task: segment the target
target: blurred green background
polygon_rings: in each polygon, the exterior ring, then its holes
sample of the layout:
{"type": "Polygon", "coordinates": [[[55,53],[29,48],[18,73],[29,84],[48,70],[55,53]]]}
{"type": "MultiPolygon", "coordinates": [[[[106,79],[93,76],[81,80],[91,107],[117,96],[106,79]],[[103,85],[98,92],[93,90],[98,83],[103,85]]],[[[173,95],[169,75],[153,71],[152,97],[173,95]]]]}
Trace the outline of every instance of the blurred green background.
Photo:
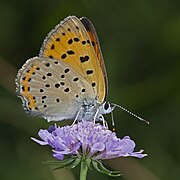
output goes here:
{"type": "MultiPolygon", "coordinates": [[[[136,180],[180,180],[180,121],[179,117],[180,97],[180,7],[180,1],[176,0],[166,0],[162,1],[152,0],[98,0],[58,0],[33,0],[29,1],[17,0],[1,0],[0,3],[0,161],[0,180],[58,180],[62,179],[71,180],[78,179],[78,168],[72,171],[66,170],[61,170],[52,172],[48,166],[41,162],[52,159],[51,154],[51,149],[48,147],[43,147],[31,141],[30,137],[37,137],[37,133],[40,128],[46,128],[50,125],[45,120],[28,116],[23,110],[21,106],[21,101],[15,95],[15,86],[14,81],[17,71],[28,58],[38,55],[41,44],[46,35],[51,29],[68,15],[85,16],[91,20],[96,28],[100,41],[103,52],[109,79],[109,93],[108,100],[124,106],[125,107],[150,121],[150,126],[144,123],[139,121],[135,118],[120,110],[116,109],[114,113],[117,134],[120,138],[126,135],[130,135],[137,145],[136,150],[144,149],[149,156],[143,159],[121,158],[105,162],[112,168],[121,171],[125,176],[117,178],[110,178],[89,170],[88,179],[109,180],[107,179],[136,180]]],[[[110,125],[110,117],[107,115],[107,119],[110,125]]],[[[59,124],[64,124],[67,122],[63,122],[59,124]]]]}

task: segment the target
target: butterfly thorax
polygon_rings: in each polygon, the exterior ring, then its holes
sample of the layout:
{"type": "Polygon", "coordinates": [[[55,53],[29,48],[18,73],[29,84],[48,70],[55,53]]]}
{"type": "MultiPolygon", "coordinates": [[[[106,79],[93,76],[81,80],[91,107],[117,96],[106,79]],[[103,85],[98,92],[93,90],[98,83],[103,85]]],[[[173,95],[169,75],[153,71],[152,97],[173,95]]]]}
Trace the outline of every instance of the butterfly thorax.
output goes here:
{"type": "Polygon", "coordinates": [[[77,114],[78,116],[78,120],[83,121],[101,121],[101,117],[103,114],[107,114],[114,110],[114,107],[111,106],[109,102],[105,102],[101,104],[99,104],[96,100],[92,102],[89,102],[85,101],[83,105],[81,107],[79,111],[79,114],[77,114]]]}
{"type": "Polygon", "coordinates": [[[90,101],[84,100],[83,104],[79,110],[77,114],[77,119],[80,121],[93,121],[94,117],[98,115],[95,115],[98,113],[100,105],[96,102],[98,101],[90,101]]]}

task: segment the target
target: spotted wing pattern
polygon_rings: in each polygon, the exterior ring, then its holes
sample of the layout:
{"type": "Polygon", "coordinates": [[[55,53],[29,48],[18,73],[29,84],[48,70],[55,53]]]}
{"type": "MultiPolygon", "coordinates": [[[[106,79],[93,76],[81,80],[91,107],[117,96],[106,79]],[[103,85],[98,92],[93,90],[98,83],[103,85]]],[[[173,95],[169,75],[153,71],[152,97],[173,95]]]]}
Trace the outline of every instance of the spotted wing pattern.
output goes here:
{"type": "Polygon", "coordinates": [[[98,37],[95,29],[93,25],[89,19],[85,17],[84,17],[80,18],[80,19],[86,29],[88,34],[89,34],[90,40],[93,47],[98,60],[100,64],[101,68],[103,72],[105,83],[105,88],[106,92],[105,93],[105,97],[104,99],[105,101],[108,93],[108,82],[106,70],[104,61],[100,45],[98,37]]]}
{"type": "Polygon", "coordinates": [[[30,113],[36,115],[40,115],[50,121],[53,120],[59,120],[71,118],[74,118],[82,105],[82,102],[87,99],[90,101],[95,99],[95,95],[92,87],[87,81],[84,77],[75,70],[68,64],[62,61],[54,60],[49,58],[35,57],[36,58],[29,59],[19,71],[18,73],[16,82],[17,86],[17,93],[22,99],[25,110],[30,113]]]}
{"type": "Polygon", "coordinates": [[[99,44],[94,47],[94,43],[98,43],[96,34],[92,37],[83,24],[77,17],[73,16],[69,16],[52,30],[45,39],[39,54],[40,57],[48,57],[48,58],[60,60],[65,62],[85,78],[92,87],[97,100],[101,104],[105,99],[107,88],[105,68],[101,65],[103,61],[99,60],[102,59],[101,52],[99,52],[99,44]],[[96,40],[95,42],[92,40],[96,40]]]}

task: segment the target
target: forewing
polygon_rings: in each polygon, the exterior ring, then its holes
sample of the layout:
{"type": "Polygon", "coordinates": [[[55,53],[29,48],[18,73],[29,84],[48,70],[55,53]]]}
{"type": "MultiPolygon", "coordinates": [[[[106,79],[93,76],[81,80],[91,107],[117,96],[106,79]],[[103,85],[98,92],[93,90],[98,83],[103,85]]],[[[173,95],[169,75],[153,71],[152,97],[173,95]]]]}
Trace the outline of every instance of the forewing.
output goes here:
{"type": "Polygon", "coordinates": [[[41,49],[40,53],[40,57],[47,57],[57,59],[63,61],[67,63],[75,70],[83,76],[92,87],[98,101],[101,103],[104,101],[106,93],[106,85],[104,73],[100,62],[95,51],[91,42],[91,39],[86,29],[82,23],[78,18],[74,16],[70,16],[63,21],[58,25],[49,33],[44,42],[41,49]]]}
{"type": "Polygon", "coordinates": [[[108,81],[107,76],[106,69],[102,53],[99,41],[95,28],[89,19],[85,17],[83,17],[80,19],[87,31],[89,35],[91,43],[93,47],[98,60],[102,69],[104,77],[105,83],[105,99],[106,99],[108,92],[108,81]]]}
{"type": "Polygon", "coordinates": [[[65,62],[46,58],[34,57],[36,58],[29,59],[19,71],[17,77],[16,81],[17,87],[17,93],[21,98],[23,102],[23,105],[26,111],[32,114],[42,116],[50,121],[53,120],[59,120],[71,118],[74,118],[77,112],[82,105],[85,100],[92,101],[95,99],[95,95],[93,89],[89,83],[87,82],[85,78],[65,62]]]}

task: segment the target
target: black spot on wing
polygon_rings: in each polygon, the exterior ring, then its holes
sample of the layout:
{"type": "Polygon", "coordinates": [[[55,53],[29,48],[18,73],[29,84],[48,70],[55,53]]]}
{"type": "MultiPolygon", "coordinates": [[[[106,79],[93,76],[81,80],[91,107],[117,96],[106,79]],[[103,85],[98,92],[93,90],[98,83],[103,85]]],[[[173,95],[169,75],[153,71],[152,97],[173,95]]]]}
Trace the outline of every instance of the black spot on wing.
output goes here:
{"type": "Polygon", "coordinates": [[[61,58],[64,59],[68,56],[64,53],[65,54],[62,54],[61,58]]]}
{"type": "Polygon", "coordinates": [[[68,41],[68,44],[72,44],[73,42],[72,38],[71,40],[70,38],[68,41]]]}
{"type": "Polygon", "coordinates": [[[75,82],[77,82],[79,79],[80,78],[76,77],[72,80],[75,82]]]}
{"type": "Polygon", "coordinates": [[[86,74],[89,75],[93,74],[93,70],[88,70],[87,69],[86,74]]]}
{"type": "Polygon", "coordinates": [[[75,37],[74,40],[75,42],[79,42],[79,38],[75,37]]]}
{"type": "Polygon", "coordinates": [[[52,73],[48,72],[50,73],[47,73],[47,76],[52,76],[52,73]]]}
{"type": "Polygon", "coordinates": [[[64,70],[64,73],[68,73],[70,70],[71,69],[67,68],[64,70]]]}
{"type": "Polygon", "coordinates": [[[92,84],[92,87],[95,87],[96,85],[96,83],[94,81],[92,84]]]}
{"type": "Polygon", "coordinates": [[[69,50],[68,49],[67,54],[72,55],[76,53],[72,50],[69,50]]]}
{"type": "Polygon", "coordinates": [[[81,63],[87,62],[89,60],[89,56],[87,55],[83,57],[82,55],[80,58],[81,63]]]}
{"type": "Polygon", "coordinates": [[[53,44],[52,43],[51,50],[55,49],[55,45],[53,44]]]}
{"type": "Polygon", "coordinates": [[[59,88],[60,86],[59,82],[58,84],[57,82],[55,85],[56,88],[59,88]]]}
{"type": "Polygon", "coordinates": [[[69,92],[70,89],[69,88],[65,88],[64,91],[65,92],[69,92]]]}

